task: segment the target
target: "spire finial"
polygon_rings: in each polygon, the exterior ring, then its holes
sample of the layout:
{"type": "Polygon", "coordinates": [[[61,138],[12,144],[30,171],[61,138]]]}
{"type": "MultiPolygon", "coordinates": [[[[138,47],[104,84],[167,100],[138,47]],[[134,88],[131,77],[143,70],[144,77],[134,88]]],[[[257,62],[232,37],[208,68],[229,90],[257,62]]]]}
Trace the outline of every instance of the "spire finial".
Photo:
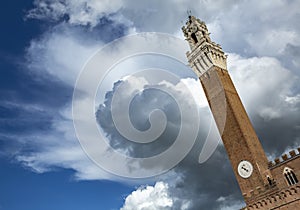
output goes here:
{"type": "Polygon", "coordinates": [[[187,10],[187,15],[190,17],[192,15],[192,11],[191,10],[187,10]]]}

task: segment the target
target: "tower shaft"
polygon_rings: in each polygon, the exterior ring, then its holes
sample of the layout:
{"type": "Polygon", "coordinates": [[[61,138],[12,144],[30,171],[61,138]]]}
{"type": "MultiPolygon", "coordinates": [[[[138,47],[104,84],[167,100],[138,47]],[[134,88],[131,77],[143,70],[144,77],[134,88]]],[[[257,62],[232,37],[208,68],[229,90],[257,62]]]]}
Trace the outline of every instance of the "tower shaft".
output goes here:
{"type": "Polygon", "coordinates": [[[222,69],[218,67],[213,66],[204,74],[199,77],[200,80],[215,120],[230,161],[241,190],[245,194],[250,195],[253,189],[261,190],[267,183],[267,176],[269,175],[268,168],[268,161],[258,138],[247,114],[230,77],[227,70],[222,69]],[[253,171],[251,176],[246,179],[238,175],[238,166],[240,162],[245,160],[249,161],[253,166],[253,171]]]}
{"type": "Polygon", "coordinates": [[[268,161],[249,118],[241,101],[234,85],[227,70],[227,57],[220,46],[210,40],[209,34],[205,23],[194,17],[190,16],[186,24],[182,29],[185,36],[191,48],[191,52],[187,52],[188,61],[190,65],[199,78],[215,120],[236,177],[243,195],[246,200],[254,196],[268,185],[268,179],[271,175],[268,169],[268,161]]]}

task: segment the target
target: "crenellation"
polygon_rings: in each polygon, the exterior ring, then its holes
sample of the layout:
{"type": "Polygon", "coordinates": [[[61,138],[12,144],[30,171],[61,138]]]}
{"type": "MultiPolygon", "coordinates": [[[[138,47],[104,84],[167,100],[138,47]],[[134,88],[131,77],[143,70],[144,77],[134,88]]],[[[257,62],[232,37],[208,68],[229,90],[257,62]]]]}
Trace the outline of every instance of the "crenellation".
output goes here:
{"type": "Polygon", "coordinates": [[[275,158],[274,162],[275,160],[275,165],[280,163],[280,161],[281,163],[280,158],[275,158]]]}
{"type": "MultiPolygon", "coordinates": [[[[299,155],[300,157],[300,153],[295,150],[291,150],[291,151],[288,152],[290,153],[286,153],[284,154],[280,157],[274,159],[275,163],[273,161],[269,161],[268,166],[270,168],[276,167],[286,162],[298,157],[299,155]]],[[[297,150],[299,151],[299,147],[297,150]]]]}
{"type": "Polygon", "coordinates": [[[290,156],[291,157],[295,157],[296,155],[296,154],[295,150],[293,150],[289,152],[290,156]]]}
{"type": "Polygon", "coordinates": [[[274,167],[274,165],[273,161],[269,161],[268,164],[268,168],[271,168],[273,165],[274,167]]]}
{"type": "Polygon", "coordinates": [[[281,156],[284,162],[285,161],[288,159],[288,155],[286,154],[284,154],[281,156]]]}
{"type": "Polygon", "coordinates": [[[192,16],[190,16],[186,26],[187,27],[183,26],[182,29],[187,41],[189,42],[192,52],[186,52],[190,64],[193,64],[190,66],[195,66],[199,58],[201,59],[199,63],[201,67],[200,69],[193,69],[197,75],[201,75],[205,72],[209,70],[213,66],[217,66],[224,69],[227,69],[227,63],[226,61],[227,57],[224,53],[220,45],[215,43],[210,40],[209,35],[207,28],[203,22],[198,22],[200,21],[192,16]]]}

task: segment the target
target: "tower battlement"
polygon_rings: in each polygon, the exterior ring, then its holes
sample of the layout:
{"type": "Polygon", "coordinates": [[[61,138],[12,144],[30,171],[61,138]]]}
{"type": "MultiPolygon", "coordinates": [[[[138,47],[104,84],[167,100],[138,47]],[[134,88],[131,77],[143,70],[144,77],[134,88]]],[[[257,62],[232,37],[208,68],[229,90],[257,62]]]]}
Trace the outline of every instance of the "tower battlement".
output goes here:
{"type": "Polygon", "coordinates": [[[185,37],[189,44],[192,51],[186,53],[189,63],[192,64],[191,66],[195,73],[200,77],[204,73],[208,71],[211,67],[215,66],[219,67],[223,69],[227,69],[227,56],[223,51],[220,45],[215,43],[211,41],[208,30],[204,22],[198,19],[193,16],[189,16],[189,20],[186,22],[186,26],[183,26],[182,29],[185,37]]]}
{"type": "Polygon", "coordinates": [[[274,161],[269,161],[268,166],[270,169],[281,165],[286,163],[287,162],[296,158],[299,156],[300,156],[300,147],[294,150],[289,151],[289,153],[286,153],[284,154],[280,157],[274,159],[274,161]]]}

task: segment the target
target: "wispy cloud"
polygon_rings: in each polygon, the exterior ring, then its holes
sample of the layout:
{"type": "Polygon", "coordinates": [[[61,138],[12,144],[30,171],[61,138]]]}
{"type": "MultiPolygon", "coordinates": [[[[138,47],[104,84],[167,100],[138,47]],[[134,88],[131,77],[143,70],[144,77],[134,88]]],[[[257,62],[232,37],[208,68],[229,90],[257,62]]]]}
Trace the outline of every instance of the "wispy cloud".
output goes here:
{"type": "Polygon", "coordinates": [[[70,23],[76,25],[90,25],[93,27],[97,25],[102,17],[109,14],[117,12],[121,8],[122,4],[121,0],[112,1],[106,0],[100,2],[96,0],[87,1],[85,0],[78,0],[74,1],[70,0],[62,0],[64,1],[58,0],[51,1],[39,0],[34,1],[35,8],[34,8],[28,12],[27,17],[30,18],[43,19],[57,21],[62,20],[60,19],[66,20],[70,23]]]}

